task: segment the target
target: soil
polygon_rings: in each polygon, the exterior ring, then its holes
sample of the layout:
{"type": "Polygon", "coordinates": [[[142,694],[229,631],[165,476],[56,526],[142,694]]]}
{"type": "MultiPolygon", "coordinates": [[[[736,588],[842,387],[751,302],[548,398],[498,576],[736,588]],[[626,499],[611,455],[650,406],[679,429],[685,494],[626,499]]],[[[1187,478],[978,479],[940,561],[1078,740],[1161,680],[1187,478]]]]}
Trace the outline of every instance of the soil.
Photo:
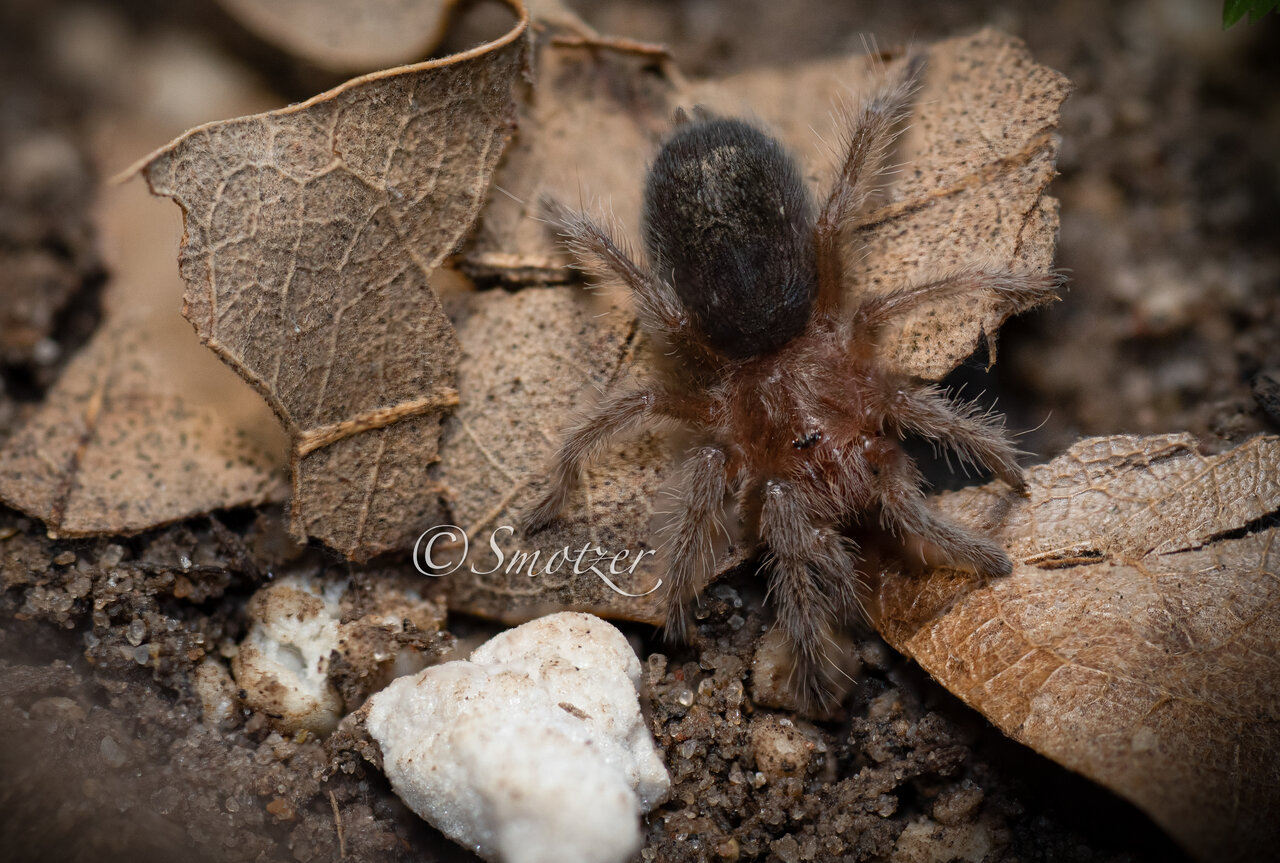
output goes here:
{"type": "MultiPolygon", "coordinates": [[[[1065,72],[1077,85],[1062,122],[1060,264],[1072,277],[1063,302],[1006,325],[994,369],[975,356],[949,380],[995,396],[1035,459],[1052,457],[1081,435],[1190,430],[1212,451],[1280,425],[1280,262],[1273,226],[1280,221],[1280,103],[1277,99],[1277,17],[1223,32],[1205,2],[1081,0],[1034,12],[1023,4],[989,2],[853,5],[757,0],[608,0],[578,5],[597,30],[668,43],[685,73],[697,77],[863,49],[863,33],[885,44],[936,39],[991,23],[1026,38],[1036,59],[1065,72]]],[[[207,657],[224,657],[245,629],[244,604],[268,572],[329,570],[341,566],[317,550],[285,554],[279,510],[222,513],[138,537],[51,541],[38,523],[0,507],[0,844],[9,860],[474,860],[406,810],[351,735],[285,737],[247,709],[213,710],[197,671],[207,657]]],[[[1182,859],[1173,844],[1133,807],[1006,739],[872,635],[861,635],[850,651],[862,672],[840,711],[816,719],[776,705],[750,669],[769,618],[758,582],[744,572],[709,590],[693,645],[667,649],[650,627],[623,626],[642,650],[650,722],[673,779],[672,799],[648,816],[643,860],[991,860],[1162,861],[1182,859]]],[[[87,10],[127,32],[174,28],[212,42],[286,103],[332,84],[322,72],[276,54],[212,6],[194,2],[67,5],[4,0],[0,22],[0,441],[42,394],[96,323],[105,269],[96,247],[90,207],[97,187],[85,118],[112,109],[48,38],[65,15],[87,10]]],[[[487,625],[457,617],[448,626],[463,640],[487,625]]]]}

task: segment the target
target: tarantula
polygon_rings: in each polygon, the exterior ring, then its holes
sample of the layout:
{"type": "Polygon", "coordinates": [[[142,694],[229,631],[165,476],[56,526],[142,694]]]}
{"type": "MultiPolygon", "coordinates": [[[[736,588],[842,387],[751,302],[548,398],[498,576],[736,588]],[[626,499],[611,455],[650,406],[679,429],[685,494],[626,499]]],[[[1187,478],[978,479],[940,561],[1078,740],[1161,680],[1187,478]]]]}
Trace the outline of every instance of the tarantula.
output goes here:
{"type": "Polygon", "coordinates": [[[1055,276],[973,268],[850,301],[845,266],[846,238],[866,212],[922,63],[911,59],[901,74],[850,115],[846,152],[822,209],[817,211],[792,156],[772,137],[741,120],[677,113],[677,125],[647,173],[643,201],[643,236],[651,266],[646,270],[591,218],[552,203],[555,222],[582,264],[629,285],[643,331],[665,347],[663,365],[646,378],[615,386],[591,413],[567,429],[555,463],[550,491],[524,518],[526,530],[537,531],[555,518],[587,463],[615,436],[655,420],[671,420],[694,432],[695,446],[679,471],[676,509],[668,548],[668,634],[686,635],[688,603],[713,574],[712,543],[727,495],[732,493],[744,531],[768,549],[769,588],[779,624],[792,641],[807,690],[820,696],[833,627],[859,609],[858,547],[845,534],[848,527],[878,512],[882,527],[927,541],[955,562],[991,576],[1011,572],[1011,561],[998,544],[946,520],[928,508],[922,490],[923,477],[898,440],[911,433],[952,449],[962,460],[986,467],[1019,492],[1025,488],[1014,449],[994,417],[883,366],[876,358],[877,337],[888,322],[925,304],[991,291],[1021,310],[1053,295],[1055,276]]]}

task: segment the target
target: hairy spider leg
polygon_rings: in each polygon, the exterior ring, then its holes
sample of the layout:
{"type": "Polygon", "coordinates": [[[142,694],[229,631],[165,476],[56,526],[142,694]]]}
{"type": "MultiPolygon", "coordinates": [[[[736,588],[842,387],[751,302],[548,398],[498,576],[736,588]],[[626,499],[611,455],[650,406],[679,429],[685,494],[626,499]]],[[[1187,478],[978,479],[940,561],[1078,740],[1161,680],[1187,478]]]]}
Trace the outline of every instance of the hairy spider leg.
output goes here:
{"type": "Polygon", "coordinates": [[[677,513],[669,528],[673,534],[665,549],[669,582],[667,596],[666,637],[672,641],[684,641],[689,625],[687,605],[714,574],[713,540],[720,523],[726,491],[726,454],[718,447],[707,446],[697,449],[686,459],[680,471],[677,513]]]}
{"type": "Polygon", "coordinates": [[[882,522],[897,531],[900,536],[916,536],[946,553],[954,562],[972,565],[980,574],[992,576],[1006,575],[1012,572],[1012,563],[1002,547],[993,541],[970,532],[933,512],[928,505],[921,489],[924,481],[919,471],[895,444],[893,454],[883,468],[876,490],[881,507],[882,522]]]}
{"type": "Polygon", "coordinates": [[[614,239],[610,232],[584,213],[570,209],[552,199],[546,199],[544,204],[561,235],[581,266],[599,279],[616,278],[631,289],[640,326],[649,334],[665,338],[674,346],[686,352],[699,353],[699,341],[692,331],[689,316],[674,289],[664,280],[656,277],[635,262],[623,245],[614,239]]]}
{"type": "Polygon", "coordinates": [[[853,313],[853,330],[850,341],[860,344],[872,343],[886,325],[896,317],[907,314],[922,306],[969,294],[989,293],[1013,307],[1012,314],[1030,308],[1055,295],[1055,291],[1064,284],[1062,274],[1023,273],[1000,269],[961,268],[934,279],[901,287],[879,295],[866,296],[859,299],[853,313]]]}
{"type": "MultiPolygon", "coordinates": [[[[882,426],[898,432],[913,432],[955,451],[962,460],[988,468],[1020,493],[1025,490],[1025,481],[1016,462],[1019,451],[1005,438],[1003,422],[980,412],[976,407],[953,401],[939,387],[911,383],[892,376],[882,376],[868,394],[872,411],[877,415],[882,426]]],[[[882,328],[894,319],[923,305],[971,293],[992,293],[1019,309],[1035,305],[1061,285],[1062,277],[1057,274],[1044,275],[981,269],[963,269],[926,282],[905,286],[881,295],[862,298],[854,309],[848,343],[852,351],[865,351],[876,342],[882,328]]]]}
{"type": "Polygon", "coordinates": [[[778,622],[795,646],[797,654],[796,670],[801,676],[798,692],[817,695],[821,699],[834,690],[820,676],[836,672],[839,666],[832,654],[835,645],[833,634],[848,611],[849,597],[856,595],[857,566],[852,544],[833,529],[814,522],[802,491],[789,481],[770,480],[764,483],[760,527],[761,538],[770,548],[770,578],[769,593],[776,605],[778,622]]]}
{"type": "Polygon", "coordinates": [[[904,433],[914,433],[954,451],[963,462],[989,469],[1016,491],[1025,492],[1026,482],[1016,460],[1021,453],[1005,436],[1003,422],[999,417],[982,411],[973,404],[952,401],[940,387],[884,378],[871,396],[871,408],[881,419],[882,424],[900,436],[904,433]]]}
{"type": "Polygon", "coordinates": [[[583,467],[597,456],[614,437],[637,428],[645,420],[660,416],[661,393],[651,387],[629,386],[608,393],[594,409],[581,417],[566,431],[553,468],[551,486],[545,497],[523,517],[522,524],[526,533],[530,534],[545,528],[563,508],[573,487],[580,481],[583,467]]]}
{"type": "Polygon", "coordinates": [[[844,158],[816,224],[814,234],[819,286],[815,312],[821,315],[830,315],[840,306],[845,287],[845,236],[856,227],[869,199],[876,190],[875,180],[883,174],[885,160],[898,133],[899,124],[907,115],[907,104],[915,89],[924,60],[923,55],[914,55],[907,60],[896,78],[879,89],[844,117],[844,158]]]}

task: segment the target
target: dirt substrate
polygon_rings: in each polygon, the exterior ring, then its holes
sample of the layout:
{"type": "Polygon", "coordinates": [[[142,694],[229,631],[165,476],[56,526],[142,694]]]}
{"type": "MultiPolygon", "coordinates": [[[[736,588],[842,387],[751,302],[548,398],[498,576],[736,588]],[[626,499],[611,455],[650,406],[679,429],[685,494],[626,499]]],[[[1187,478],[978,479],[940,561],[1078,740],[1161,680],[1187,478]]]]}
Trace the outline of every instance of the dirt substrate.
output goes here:
{"type": "MultiPolygon", "coordinates": [[[[14,860],[172,859],[180,854],[199,860],[470,860],[406,810],[363,756],[367,743],[342,732],[325,741],[303,735],[282,738],[260,715],[234,705],[234,686],[201,675],[206,659],[223,657],[244,631],[243,605],[256,580],[250,558],[267,560],[278,514],[252,519],[243,514],[242,525],[215,522],[174,528],[125,542],[50,543],[26,518],[0,516],[3,636],[0,640],[0,756],[6,781],[0,789],[0,841],[14,860]]],[[[763,706],[750,669],[768,619],[756,581],[745,575],[713,588],[700,610],[697,645],[666,652],[647,642],[644,678],[651,725],[673,780],[672,800],[649,816],[644,860],[947,860],[1177,860],[1177,851],[1133,808],[1006,741],[877,639],[868,637],[853,648],[864,672],[843,711],[819,721],[763,706]]],[[[300,572],[324,569],[320,555],[307,555],[272,568],[300,572]]],[[[653,634],[638,626],[630,631],[639,642],[653,634]]]]}
{"type": "MultiPolygon", "coordinates": [[[[1058,195],[1063,203],[1060,264],[1073,274],[1064,302],[1007,327],[993,374],[977,358],[953,377],[999,398],[1014,428],[1032,428],[1022,445],[1045,459],[1085,434],[1191,430],[1213,449],[1280,425],[1280,262],[1272,227],[1280,217],[1280,111],[1274,99],[1279,29],[1274,19],[1225,34],[1194,15],[1195,2],[1077,2],[1034,13],[1022,4],[967,2],[849,10],[820,2],[617,2],[583,4],[598,29],[672,44],[676,58],[692,76],[861,49],[861,34],[925,41],[992,22],[1026,38],[1036,58],[1067,73],[1078,86],[1065,111],[1058,195]]],[[[279,513],[226,513],[134,538],[55,543],[30,519],[0,510],[0,846],[9,860],[473,860],[405,810],[350,736],[285,738],[238,704],[230,681],[211,672],[245,630],[244,603],[268,573],[343,570],[320,552],[282,553],[279,513]]],[[[650,722],[673,779],[672,799],[648,817],[644,860],[993,860],[1168,861],[1179,854],[1140,812],[1006,739],[872,636],[853,645],[863,672],[841,712],[818,721],[757,703],[750,666],[768,617],[757,581],[745,574],[709,591],[694,646],[667,649],[646,626],[624,628],[642,651],[650,722]]],[[[0,13],[0,240],[5,291],[30,298],[0,322],[0,439],[41,395],[96,322],[102,277],[87,206],[94,191],[82,119],[102,105],[63,72],[43,37],[65,6],[8,0],[0,13]]],[[[286,102],[325,85],[317,71],[283,60],[203,3],[103,6],[121,28],[175,27],[218,40],[286,102]]],[[[476,620],[452,619],[449,627],[462,638],[484,628],[476,620]]]]}

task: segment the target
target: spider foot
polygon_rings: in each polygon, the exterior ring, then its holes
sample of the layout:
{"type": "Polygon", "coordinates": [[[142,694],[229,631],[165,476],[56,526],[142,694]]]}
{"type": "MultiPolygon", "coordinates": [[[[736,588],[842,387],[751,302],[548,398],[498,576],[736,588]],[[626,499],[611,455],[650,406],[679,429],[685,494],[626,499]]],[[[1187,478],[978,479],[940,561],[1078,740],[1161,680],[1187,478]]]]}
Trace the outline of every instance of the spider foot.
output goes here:
{"type": "Polygon", "coordinates": [[[518,520],[519,525],[524,535],[531,536],[547,528],[556,520],[566,501],[567,493],[559,488],[555,488],[541,499],[539,503],[521,514],[518,520]]]}

